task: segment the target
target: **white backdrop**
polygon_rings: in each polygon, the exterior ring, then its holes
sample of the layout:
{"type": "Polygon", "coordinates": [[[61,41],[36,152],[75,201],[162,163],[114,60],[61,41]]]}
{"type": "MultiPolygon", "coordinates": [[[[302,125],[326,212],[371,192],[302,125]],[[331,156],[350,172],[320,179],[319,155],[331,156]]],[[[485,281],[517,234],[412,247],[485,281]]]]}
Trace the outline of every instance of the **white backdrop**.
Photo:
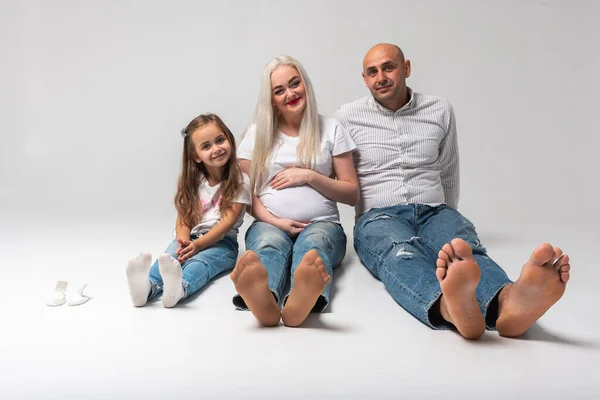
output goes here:
{"type": "Polygon", "coordinates": [[[600,398],[597,379],[600,327],[593,304],[598,304],[597,227],[600,223],[598,153],[600,1],[463,0],[328,1],[262,1],[0,0],[0,269],[3,273],[0,294],[0,371],[0,399],[59,398],[63,399],[272,398],[433,398],[529,398],[533,397],[600,398]],[[309,318],[304,329],[259,329],[250,313],[236,312],[230,302],[235,289],[227,276],[214,282],[196,298],[167,311],[159,303],[139,309],[130,306],[124,270],[127,260],[144,250],[157,255],[169,242],[175,219],[173,198],[181,157],[180,129],[198,113],[218,112],[239,139],[254,111],[262,68],[274,55],[289,54],[300,60],[313,80],[321,112],[331,114],[342,104],[368,94],[360,76],[363,54],[378,41],[401,45],[414,68],[409,84],[414,90],[447,97],[454,106],[458,122],[462,187],[460,210],[476,224],[490,253],[514,280],[534,246],[548,240],[570,253],[573,273],[565,297],[521,340],[507,340],[489,331],[476,345],[453,334],[429,330],[400,308],[361,264],[352,250],[353,209],[342,205],[342,222],[349,237],[348,254],[334,275],[334,297],[328,312],[309,318]],[[92,300],[80,307],[45,307],[45,302],[57,279],[68,279],[70,291],[87,282],[92,300]]]}
{"type": "Polygon", "coordinates": [[[551,226],[572,229],[600,220],[596,206],[598,186],[596,154],[600,143],[597,120],[600,61],[598,50],[600,3],[593,1],[373,1],[354,6],[344,1],[35,1],[1,1],[0,21],[2,53],[0,67],[1,146],[0,203],[3,220],[18,227],[39,227],[47,222],[80,222],[172,224],[174,186],[179,169],[181,140],[178,131],[193,117],[208,110],[220,114],[238,138],[252,117],[262,68],[269,59],[279,54],[291,54],[303,63],[313,81],[321,112],[332,115],[338,105],[368,94],[360,76],[363,56],[371,45],[383,41],[399,44],[412,62],[413,74],[408,84],[416,90],[449,98],[457,114],[461,155],[462,190],[460,208],[484,232],[551,226]]]}

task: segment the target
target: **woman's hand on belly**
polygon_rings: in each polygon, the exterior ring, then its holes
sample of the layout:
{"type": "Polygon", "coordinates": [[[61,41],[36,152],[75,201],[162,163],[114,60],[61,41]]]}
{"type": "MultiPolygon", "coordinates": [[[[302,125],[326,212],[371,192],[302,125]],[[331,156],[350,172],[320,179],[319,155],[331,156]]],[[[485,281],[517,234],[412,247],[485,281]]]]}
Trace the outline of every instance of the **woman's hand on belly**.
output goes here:
{"type": "Polygon", "coordinates": [[[311,178],[316,172],[310,169],[304,168],[294,167],[290,167],[280,172],[274,176],[270,183],[270,187],[276,190],[279,190],[291,187],[301,186],[306,184],[310,184],[311,178]]]}

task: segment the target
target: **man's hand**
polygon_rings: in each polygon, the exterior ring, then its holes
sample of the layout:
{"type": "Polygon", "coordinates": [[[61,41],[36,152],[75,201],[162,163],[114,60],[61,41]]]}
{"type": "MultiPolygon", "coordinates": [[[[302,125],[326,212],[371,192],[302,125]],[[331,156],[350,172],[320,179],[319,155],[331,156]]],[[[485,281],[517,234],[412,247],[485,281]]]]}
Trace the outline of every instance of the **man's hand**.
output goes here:
{"type": "Polygon", "coordinates": [[[306,185],[310,181],[311,177],[315,172],[311,169],[295,167],[291,167],[284,170],[280,172],[274,176],[270,183],[270,187],[274,189],[279,190],[291,187],[306,185]]]}

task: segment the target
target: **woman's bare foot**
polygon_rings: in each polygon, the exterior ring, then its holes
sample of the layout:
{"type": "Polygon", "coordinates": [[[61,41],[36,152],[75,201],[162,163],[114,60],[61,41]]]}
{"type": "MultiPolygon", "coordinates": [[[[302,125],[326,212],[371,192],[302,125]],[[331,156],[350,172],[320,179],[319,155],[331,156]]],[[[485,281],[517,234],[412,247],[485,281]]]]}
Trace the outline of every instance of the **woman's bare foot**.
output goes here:
{"type": "Polygon", "coordinates": [[[316,250],[310,250],[304,256],[294,273],[294,286],[283,309],[282,316],[282,320],[286,326],[295,327],[299,326],[308,316],[330,279],[330,277],[325,269],[323,262],[316,250]]]}
{"type": "Polygon", "coordinates": [[[443,318],[454,325],[462,336],[468,339],[478,339],[484,334],[486,326],[475,293],[480,279],[481,273],[479,266],[473,257],[472,249],[463,239],[455,238],[448,244],[444,245],[438,256],[436,274],[441,287],[442,293],[440,304],[440,311],[443,318]]]}
{"type": "Polygon", "coordinates": [[[529,261],[524,265],[520,276],[515,283],[505,286],[501,291],[498,297],[498,317],[496,327],[500,335],[510,337],[517,337],[524,333],[553,305],[563,296],[566,284],[570,277],[569,255],[563,254],[562,250],[547,243],[544,243],[534,250],[529,261]]]}
{"type": "Polygon", "coordinates": [[[237,292],[242,298],[252,313],[261,324],[269,327],[278,325],[281,317],[281,313],[278,305],[271,291],[268,286],[268,272],[262,264],[257,254],[248,250],[241,258],[236,266],[230,275],[237,292]]]}

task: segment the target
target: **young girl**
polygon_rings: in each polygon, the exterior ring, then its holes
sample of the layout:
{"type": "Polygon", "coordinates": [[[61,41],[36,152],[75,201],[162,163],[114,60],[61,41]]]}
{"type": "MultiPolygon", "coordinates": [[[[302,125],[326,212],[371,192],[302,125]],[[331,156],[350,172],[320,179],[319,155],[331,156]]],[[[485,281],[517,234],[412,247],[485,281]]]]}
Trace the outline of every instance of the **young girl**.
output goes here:
{"type": "Polygon", "coordinates": [[[247,132],[238,149],[242,171],[249,172],[253,193],[252,210],[255,220],[246,233],[246,252],[231,275],[238,294],[233,301],[238,308],[250,310],[262,325],[276,326],[281,318],[286,326],[299,326],[311,312],[322,312],[328,304],[333,269],[343,260],[346,248],[346,236],[342,228],[336,201],[354,205],[358,201],[359,192],[352,154],[355,146],[349,135],[336,120],[318,114],[313,88],[305,71],[295,59],[283,55],[270,61],[264,70],[254,123],[247,132]],[[291,277],[291,289],[289,293],[282,292],[291,277]],[[279,309],[278,300],[283,300],[283,311],[279,309]]]}
{"type": "Polygon", "coordinates": [[[150,253],[142,253],[127,264],[126,271],[131,299],[135,307],[144,306],[148,300],[162,294],[163,307],[173,307],[181,300],[198,291],[217,275],[233,269],[238,253],[237,235],[239,226],[243,223],[246,205],[251,203],[248,177],[242,173],[237,162],[235,140],[231,132],[219,117],[213,114],[206,114],[195,117],[181,133],[184,141],[182,169],[175,198],[175,205],[177,210],[176,237],[150,269],[151,257],[150,253]]]}

